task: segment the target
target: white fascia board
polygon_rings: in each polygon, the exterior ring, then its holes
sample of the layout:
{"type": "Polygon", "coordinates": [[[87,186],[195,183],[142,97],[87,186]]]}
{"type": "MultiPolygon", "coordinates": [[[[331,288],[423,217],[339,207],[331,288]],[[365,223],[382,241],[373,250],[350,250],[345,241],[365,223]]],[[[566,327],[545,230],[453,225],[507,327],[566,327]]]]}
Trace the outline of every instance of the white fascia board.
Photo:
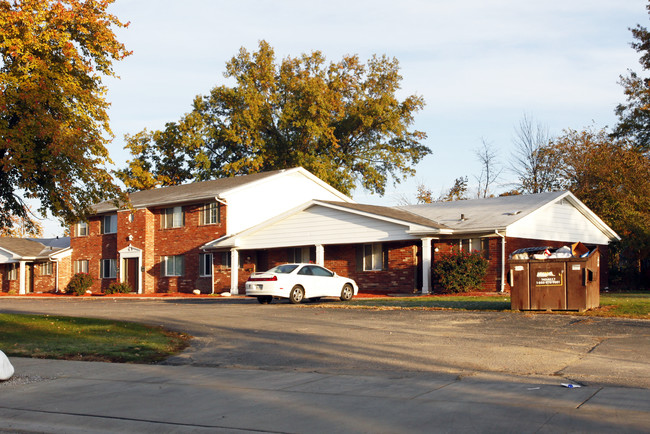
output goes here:
{"type": "MultiPolygon", "coordinates": [[[[211,241],[207,243],[200,247],[201,250],[207,250],[212,249],[214,245],[223,243],[225,241],[229,239],[234,237],[234,235],[228,235],[228,234],[216,239],[211,241]]],[[[218,247],[225,247],[225,245],[221,246],[218,247]]]]}
{"type": "Polygon", "coordinates": [[[611,240],[621,240],[620,236],[614,231],[572,193],[570,191],[566,191],[561,195],[548,202],[518,221],[524,220],[538,213],[540,213],[547,208],[564,199],[566,199],[584,216],[611,240]]]}
{"type": "Polygon", "coordinates": [[[320,179],[302,167],[296,167],[298,168],[286,169],[281,172],[266,178],[261,179],[256,181],[247,183],[243,185],[224,191],[219,194],[219,199],[227,199],[228,196],[243,190],[249,189],[266,182],[273,178],[286,176],[295,173],[299,173],[313,182],[324,188],[341,199],[342,202],[355,203],[353,199],[342,193],[320,179]]]}
{"type": "Polygon", "coordinates": [[[0,247],[0,250],[7,253],[9,255],[14,259],[16,259],[20,258],[20,255],[19,255],[14,252],[4,248],[0,247]]]}
{"type": "Polygon", "coordinates": [[[61,259],[67,257],[71,255],[73,249],[70,247],[61,250],[47,256],[51,259],[56,260],[61,259]]]}

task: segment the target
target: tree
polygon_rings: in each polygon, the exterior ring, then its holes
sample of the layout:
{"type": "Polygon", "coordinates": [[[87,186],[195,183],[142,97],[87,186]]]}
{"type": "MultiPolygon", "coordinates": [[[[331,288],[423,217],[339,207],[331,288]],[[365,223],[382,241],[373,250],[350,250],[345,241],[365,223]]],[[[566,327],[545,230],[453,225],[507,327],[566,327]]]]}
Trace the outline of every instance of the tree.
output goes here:
{"type": "Polygon", "coordinates": [[[82,219],[89,214],[89,206],[99,201],[118,196],[120,191],[104,166],[110,161],[106,147],[111,135],[107,110],[109,104],[105,99],[106,89],[102,83],[102,76],[113,77],[112,63],[130,54],[116,38],[111,28],[127,26],[105,10],[114,0],[16,0],[0,2],[0,140],[0,227],[12,227],[12,218],[29,219],[25,198],[40,200],[39,212],[44,215],[47,210],[67,223],[82,219]]]}
{"type": "MultiPolygon", "coordinates": [[[[633,71],[628,71],[628,76],[621,76],[620,81],[626,96],[626,102],[618,105],[615,111],[618,117],[619,121],[614,130],[613,135],[618,138],[627,137],[640,149],[646,152],[650,151],[650,78],[641,76],[633,71]]],[[[630,29],[635,40],[631,45],[637,52],[641,54],[640,63],[644,71],[650,69],[650,32],[644,26],[639,25],[630,29]]],[[[650,13],[650,3],[645,7],[650,13]]]]}
{"type": "Polygon", "coordinates": [[[135,190],[175,184],[191,180],[200,180],[302,166],[339,190],[349,194],[357,183],[371,192],[383,194],[389,177],[398,182],[415,173],[413,166],[432,151],[421,143],[427,137],[424,133],[410,128],[414,121],[414,114],[424,106],[424,99],[413,94],[400,101],[396,95],[402,79],[397,59],[373,56],[364,66],[357,56],[345,56],[338,63],[327,63],[321,52],[317,51],[294,58],[288,57],[277,64],[273,50],[267,42],[261,41],[257,52],[250,53],[244,48],[226,64],[225,77],[235,80],[234,86],[215,86],[208,95],[196,97],[191,111],[177,122],[168,123],[163,131],[143,132],[127,137],[127,147],[134,156],[118,174],[130,190],[135,190]]]}
{"type": "Polygon", "coordinates": [[[446,195],[440,197],[438,201],[442,201],[446,202],[460,200],[467,200],[468,180],[467,176],[463,177],[460,177],[455,179],[454,184],[449,190],[446,195]]]}
{"type": "Polygon", "coordinates": [[[482,146],[474,151],[481,165],[481,171],[480,175],[475,177],[478,184],[477,193],[477,198],[486,198],[491,196],[490,188],[498,179],[503,169],[498,165],[497,153],[491,143],[488,142],[484,139],[482,139],[482,146]]]}
{"type": "MultiPolygon", "coordinates": [[[[42,236],[43,232],[43,227],[37,220],[29,217],[25,218],[21,218],[15,215],[10,215],[12,225],[0,227],[0,237],[19,237],[21,238],[26,236],[38,238],[42,236]]],[[[27,208],[27,212],[31,214],[31,209],[27,208]]]]}
{"type": "Polygon", "coordinates": [[[620,266],[631,262],[638,273],[646,271],[647,261],[650,256],[650,161],[634,143],[626,139],[615,139],[604,129],[598,130],[588,129],[583,131],[568,130],[554,141],[553,145],[547,148],[548,158],[557,161],[556,174],[560,188],[570,190],[622,237],[622,241],[616,245],[614,261],[620,266]]]}
{"type": "Polygon", "coordinates": [[[554,176],[554,161],[547,159],[544,150],[552,141],[547,128],[541,124],[534,125],[532,120],[525,114],[515,131],[515,137],[514,141],[515,151],[512,156],[511,171],[520,179],[516,189],[523,193],[537,193],[557,190],[557,186],[554,176]]]}

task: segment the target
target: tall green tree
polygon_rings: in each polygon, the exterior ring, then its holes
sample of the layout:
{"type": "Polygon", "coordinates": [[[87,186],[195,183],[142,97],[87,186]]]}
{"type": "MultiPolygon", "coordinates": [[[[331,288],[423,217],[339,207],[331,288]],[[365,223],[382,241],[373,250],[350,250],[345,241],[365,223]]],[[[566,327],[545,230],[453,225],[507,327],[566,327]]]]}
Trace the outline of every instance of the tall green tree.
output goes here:
{"type": "MultiPolygon", "coordinates": [[[[620,82],[623,87],[627,102],[619,104],[616,108],[616,113],[619,119],[613,133],[615,137],[628,137],[635,146],[646,152],[650,151],[650,77],[641,75],[633,71],[628,71],[628,76],[621,76],[620,82]]],[[[635,41],[630,45],[641,55],[640,64],[644,71],[650,70],[650,33],[645,26],[638,25],[630,29],[635,41]]],[[[650,12],[650,1],[646,8],[650,12]]]]}
{"type": "Polygon", "coordinates": [[[119,195],[120,191],[104,166],[111,161],[105,146],[111,137],[107,112],[106,90],[101,78],[115,76],[111,64],[130,54],[116,39],[113,29],[127,26],[106,11],[113,0],[15,0],[0,2],[0,225],[5,228],[12,227],[12,218],[29,219],[25,197],[40,200],[39,211],[44,215],[47,210],[68,223],[86,217],[91,204],[119,195]]]}
{"type": "Polygon", "coordinates": [[[364,65],[357,56],[345,56],[338,62],[328,63],[320,51],[276,62],[274,51],[267,42],[261,41],[257,52],[250,53],[244,48],[226,64],[225,77],[235,82],[232,86],[218,85],[208,95],[196,97],[191,111],[177,122],[168,123],[162,131],[144,131],[127,137],[127,146],[133,157],[118,174],[131,191],[179,183],[190,180],[201,180],[301,166],[341,191],[349,194],[357,184],[374,193],[383,194],[389,178],[397,182],[415,173],[413,166],[432,151],[421,142],[426,138],[425,133],[412,129],[415,114],[425,106],[423,98],[413,95],[400,100],[397,95],[402,80],[397,59],[374,56],[364,65]]]}

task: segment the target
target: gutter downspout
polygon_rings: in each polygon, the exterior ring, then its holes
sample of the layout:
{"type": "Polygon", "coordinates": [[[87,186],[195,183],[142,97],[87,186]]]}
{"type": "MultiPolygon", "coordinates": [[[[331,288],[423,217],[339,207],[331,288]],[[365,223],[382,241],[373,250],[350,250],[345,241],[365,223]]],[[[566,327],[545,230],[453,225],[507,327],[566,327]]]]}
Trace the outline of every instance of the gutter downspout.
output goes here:
{"type": "Polygon", "coordinates": [[[501,250],[501,259],[502,263],[501,270],[501,285],[500,292],[504,293],[505,289],[505,268],[506,266],[505,261],[505,257],[506,239],[505,235],[500,234],[498,230],[495,230],[495,234],[501,237],[502,241],[501,250]]]}

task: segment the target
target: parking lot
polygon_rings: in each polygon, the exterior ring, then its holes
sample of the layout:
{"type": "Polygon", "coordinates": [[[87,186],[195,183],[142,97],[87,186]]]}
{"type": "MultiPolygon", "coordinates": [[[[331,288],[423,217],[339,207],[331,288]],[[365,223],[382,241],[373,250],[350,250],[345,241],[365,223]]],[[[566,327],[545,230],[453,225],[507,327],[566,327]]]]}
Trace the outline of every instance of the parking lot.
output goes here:
{"type": "MultiPolygon", "coordinates": [[[[160,325],[195,336],[188,350],[158,366],[157,375],[173,375],[176,381],[184,381],[182,372],[211,372],[218,378],[256,379],[255,385],[283,374],[300,382],[282,385],[282,394],[289,390],[321,396],[327,389],[334,408],[348,399],[359,404],[368,400],[359,398],[370,391],[378,406],[413,405],[414,411],[424,404],[415,397],[429,395],[426,405],[431,417],[455,399],[458,412],[503,412],[517,418],[525,418],[527,409],[538,415],[530,430],[554,427],[549,418],[573,424],[582,421],[592,412],[595,419],[583,427],[606,431],[624,426],[628,431],[643,430],[650,422],[650,321],[526,313],[344,309],[337,302],[296,306],[283,303],[260,305],[253,299],[112,299],[105,297],[56,299],[1,299],[0,313],[40,313],[121,319],[160,325]],[[564,389],[562,383],[581,384],[580,391],[564,389]],[[612,398],[595,406],[598,397],[612,398]],[[477,410],[480,402],[489,403],[482,411],[477,410]],[[443,398],[453,390],[458,394],[443,398]],[[547,409],[539,415],[540,406],[547,409]]],[[[327,431],[334,427],[319,418],[310,420],[301,408],[303,425],[292,430],[281,424],[264,426],[242,421],[212,427],[303,432],[314,422],[314,431],[327,431]]],[[[119,380],[119,366],[105,368],[106,364],[86,364],[78,376],[96,381],[103,375],[119,380]]],[[[19,362],[32,374],[43,368],[41,360],[31,365],[27,360],[19,362]]],[[[506,427],[497,421],[481,425],[476,420],[478,431],[506,427]]],[[[343,431],[363,431],[363,421],[347,426],[343,431]]],[[[123,369],[125,377],[132,378],[134,370],[145,369],[131,365],[123,369]]],[[[459,428],[460,418],[441,426],[453,430],[459,428]]],[[[4,393],[2,408],[13,408],[4,393]]],[[[404,431],[420,431],[427,423],[421,424],[404,431]]],[[[507,426],[526,428],[524,420],[507,426]]],[[[386,432],[400,431],[398,423],[386,432]]],[[[378,407],[366,411],[382,414],[378,407]]],[[[63,365],[57,365],[60,372],[67,372],[63,365]]],[[[191,382],[183,387],[198,387],[191,382]]],[[[26,389],[25,402],[31,397],[26,389]]]]}

